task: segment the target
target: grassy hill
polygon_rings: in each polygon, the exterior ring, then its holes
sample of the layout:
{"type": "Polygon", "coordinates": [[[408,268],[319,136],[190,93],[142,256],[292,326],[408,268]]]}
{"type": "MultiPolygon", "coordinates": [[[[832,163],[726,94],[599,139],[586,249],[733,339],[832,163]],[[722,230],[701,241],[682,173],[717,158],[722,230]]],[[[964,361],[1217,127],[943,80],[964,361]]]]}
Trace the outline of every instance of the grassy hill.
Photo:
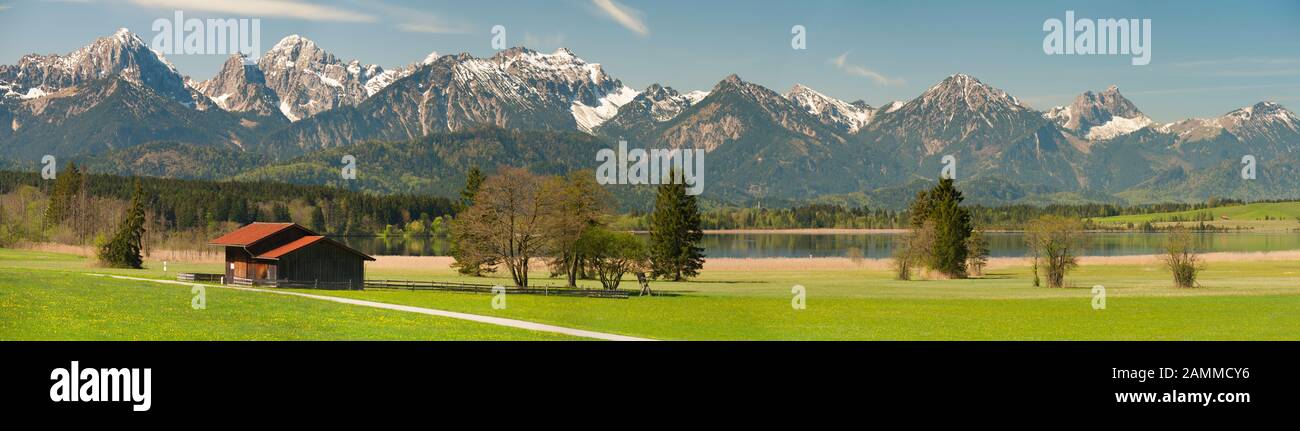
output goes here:
{"type": "Polygon", "coordinates": [[[1140,224],[1146,222],[1155,224],[1196,223],[1203,220],[1208,224],[1231,228],[1276,229],[1283,229],[1287,230],[1300,228],[1300,201],[1293,202],[1255,203],[1217,207],[1207,209],[1109,217],[1094,219],[1094,222],[1106,224],[1140,224]]]}

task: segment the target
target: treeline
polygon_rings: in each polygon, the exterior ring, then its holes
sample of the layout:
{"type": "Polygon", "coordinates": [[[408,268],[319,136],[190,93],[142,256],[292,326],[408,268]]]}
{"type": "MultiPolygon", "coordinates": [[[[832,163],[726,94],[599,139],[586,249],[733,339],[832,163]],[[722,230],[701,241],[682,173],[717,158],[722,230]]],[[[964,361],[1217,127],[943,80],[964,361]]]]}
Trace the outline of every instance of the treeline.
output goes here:
{"type": "MultiPolygon", "coordinates": [[[[322,186],[297,185],[269,182],[222,182],[76,173],[71,165],[58,173],[60,177],[82,175],[84,180],[65,182],[64,190],[56,190],[55,181],[43,180],[38,173],[0,171],[0,194],[11,195],[22,189],[35,189],[24,194],[27,200],[50,206],[57,211],[68,205],[66,200],[75,195],[84,200],[129,201],[132,197],[135,181],[139,180],[151,224],[167,230],[203,229],[225,222],[243,224],[259,221],[294,221],[323,233],[346,235],[380,234],[413,229],[429,231],[454,212],[453,202],[448,198],[410,194],[379,195],[322,186]]],[[[45,238],[22,238],[41,241],[45,238]]],[[[15,195],[10,200],[21,199],[15,195]]]]}
{"type": "MultiPolygon", "coordinates": [[[[813,228],[871,229],[897,229],[910,228],[911,215],[908,210],[900,211],[862,207],[853,208],[831,204],[811,204],[784,208],[749,208],[729,207],[713,208],[703,212],[701,218],[704,229],[790,229],[813,228]]],[[[1218,207],[1245,204],[1239,200],[1213,198],[1202,203],[1170,203],[1129,206],[1093,203],[1072,205],[1056,204],[1041,206],[1025,204],[991,207],[974,205],[965,207],[970,213],[972,222],[983,229],[1006,230],[1018,230],[1026,228],[1029,222],[1045,216],[1057,216],[1083,220],[1103,217],[1212,209],[1218,207]]],[[[643,230],[648,227],[648,214],[631,213],[622,216],[616,223],[621,228],[643,230]]]]}

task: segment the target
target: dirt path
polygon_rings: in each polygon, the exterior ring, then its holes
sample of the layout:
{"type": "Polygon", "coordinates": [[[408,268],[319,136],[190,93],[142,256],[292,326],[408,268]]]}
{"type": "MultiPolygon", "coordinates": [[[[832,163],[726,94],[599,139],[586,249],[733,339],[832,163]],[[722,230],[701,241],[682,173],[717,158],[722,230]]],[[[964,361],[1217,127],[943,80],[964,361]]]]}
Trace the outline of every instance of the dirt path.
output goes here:
{"type": "MultiPolygon", "coordinates": [[[[427,308],[321,295],[247,287],[223,286],[212,286],[215,287],[254,292],[277,294],[301,297],[353,305],[430,315],[522,329],[555,333],[579,337],[613,341],[654,341],[649,339],[563,327],[520,320],[464,313],[427,308]]],[[[197,283],[92,273],[88,275],[128,280],[143,281],[190,286],[197,283]]],[[[211,285],[199,284],[205,286],[211,285]]]]}

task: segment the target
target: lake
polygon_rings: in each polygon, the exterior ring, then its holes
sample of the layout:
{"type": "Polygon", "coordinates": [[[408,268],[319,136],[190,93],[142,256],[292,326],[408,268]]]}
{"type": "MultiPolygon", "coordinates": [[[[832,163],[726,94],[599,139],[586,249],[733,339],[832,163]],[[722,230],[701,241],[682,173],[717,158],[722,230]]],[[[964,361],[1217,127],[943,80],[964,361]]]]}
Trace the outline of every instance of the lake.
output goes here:
{"type": "MultiPolygon", "coordinates": [[[[706,255],[712,257],[844,257],[850,248],[857,248],[865,258],[882,258],[889,257],[900,234],[883,233],[830,234],[781,233],[721,233],[704,235],[703,245],[706,255]]],[[[1252,252],[1300,250],[1300,233],[1276,232],[1206,232],[1194,234],[1199,252],[1252,252]]],[[[336,239],[349,246],[372,255],[440,256],[450,254],[450,243],[444,238],[404,237],[340,237],[336,239]]],[[[1138,232],[1093,232],[1086,235],[1088,242],[1081,256],[1112,256],[1158,254],[1167,234],[1138,232]]],[[[1023,233],[1015,232],[987,232],[992,257],[1018,257],[1027,255],[1023,233]]]]}

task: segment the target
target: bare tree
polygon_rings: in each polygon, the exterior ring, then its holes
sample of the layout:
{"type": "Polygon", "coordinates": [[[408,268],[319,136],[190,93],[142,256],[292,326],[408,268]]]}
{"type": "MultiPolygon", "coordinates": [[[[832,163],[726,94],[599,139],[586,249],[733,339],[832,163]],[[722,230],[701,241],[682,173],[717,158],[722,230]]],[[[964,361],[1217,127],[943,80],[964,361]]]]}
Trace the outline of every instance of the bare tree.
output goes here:
{"type": "Polygon", "coordinates": [[[542,251],[550,242],[544,224],[553,212],[553,201],[543,196],[543,179],[522,169],[503,167],[493,176],[485,180],[472,205],[455,222],[459,237],[458,244],[473,259],[480,261],[495,261],[506,266],[516,286],[528,287],[529,262],[542,251]]]}
{"type": "Polygon", "coordinates": [[[971,235],[967,238],[965,244],[967,251],[967,258],[966,265],[969,274],[978,276],[982,276],[985,268],[988,262],[990,252],[988,240],[984,233],[983,229],[977,229],[972,231],[971,235]]]}
{"type": "Polygon", "coordinates": [[[923,265],[925,259],[931,253],[935,239],[936,226],[934,220],[926,220],[902,237],[898,246],[893,253],[893,269],[898,280],[910,280],[913,270],[923,265]]]}
{"type": "Polygon", "coordinates": [[[1194,247],[1194,239],[1189,229],[1180,225],[1171,229],[1165,243],[1165,253],[1162,260],[1173,275],[1175,286],[1182,288],[1196,287],[1196,281],[1197,273],[1203,269],[1203,263],[1194,247]]]}
{"type": "Polygon", "coordinates": [[[1026,232],[1026,241],[1037,262],[1036,268],[1041,265],[1046,272],[1047,287],[1059,288],[1064,286],[1064,277],[1068,271],[1078,266],[1076,252],[1082,245],[1084,240],[1082,223],[1077,220],[1054,215],[1047,215],[1031,221],[1026,232]]]}

